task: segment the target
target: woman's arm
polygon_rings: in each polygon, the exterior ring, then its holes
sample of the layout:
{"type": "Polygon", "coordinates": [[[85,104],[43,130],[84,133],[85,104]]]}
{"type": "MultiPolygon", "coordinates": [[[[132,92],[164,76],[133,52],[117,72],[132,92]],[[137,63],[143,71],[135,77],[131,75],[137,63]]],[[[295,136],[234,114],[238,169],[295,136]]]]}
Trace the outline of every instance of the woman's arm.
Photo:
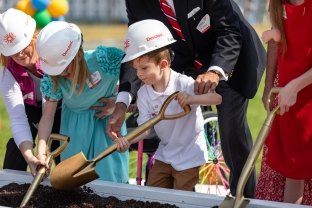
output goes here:
{"type": "Polygon", "coordinates": [[[268,43],[267,56],[267,65],[266,69],[265,84],[262,99],[263,105],[264,103],[265,108],[267,108],[268,96],[270,91],[274,85],[274,81],[276,77],[277,69],[277,59],[278,43],[273,40],[270,40],[268,43]]]}
{"type": "Polygon", "coordinates": [[[34,156],[33,151],[33,140],[26,113],[25,111],[25,107],[22,93],[19,85],[14,78],[11,73],[7,70],[0,72],[0,91],[3,97],[6,108],[10,118],[11,124],[11,128],[14,139],[15,142],[23,156],[28,165],[33,176],[36,174],[36,169],[37,165],[41,165],[40,161],[34,156]]]}
{"type": "Polygon", "coordinates": [[[33,140],[26,113],[25,108],[23,96],[19,85],[14,78],[8,69],[4,71],[0,71],[0,93],[2,94],[6,109],[10,118],[11,124],[11,129],[16,145],[19,147],[22,142],[27,141],[33,144],[33,140]]]}

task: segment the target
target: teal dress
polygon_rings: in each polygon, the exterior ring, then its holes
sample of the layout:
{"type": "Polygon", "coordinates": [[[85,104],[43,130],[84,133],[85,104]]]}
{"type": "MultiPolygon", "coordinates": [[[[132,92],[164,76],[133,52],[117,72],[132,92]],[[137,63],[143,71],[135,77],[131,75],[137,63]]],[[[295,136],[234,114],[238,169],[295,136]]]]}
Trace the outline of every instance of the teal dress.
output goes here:
{"type": "MultiPolygon", "coordinates": [[[[96,101],[103,97],[112,97],[116,92],[116,87],[119,77],[121,61],[123,56],[123,52],[117,48],[100,46],[95,50],[89,51],[85,51],[84,56],[91,75],[96,81],[100,80],[96,86],[91,88],[86,82],[83,92],[79,95],[75,93],[71,95],[71,81],[61,77],[58,89],[54,89],[53,83],[50,76],[45,75],[41,81],[40,89],[43,95],[49,99],[58,100],[63,99],[62,111],[62,115],[60,133],[70,137],[70,143],[61,155],[61,160],[64,160],[82,151],[88,160],[92,159],[113,143],[106,133],[106,128],[108,120],[108,116],[103,119],[99,119],[95,115],[97,111],[88,109],[92,106],[101,104],[96,101]]],[[[115,152],[96,163],[96,170],[101,180],[124,183],[128,183],[129,152],[122,153],[115,152]]],[[[124,135],[126,134],[126,128],[124,123],[120,132],[124,135]]]]}

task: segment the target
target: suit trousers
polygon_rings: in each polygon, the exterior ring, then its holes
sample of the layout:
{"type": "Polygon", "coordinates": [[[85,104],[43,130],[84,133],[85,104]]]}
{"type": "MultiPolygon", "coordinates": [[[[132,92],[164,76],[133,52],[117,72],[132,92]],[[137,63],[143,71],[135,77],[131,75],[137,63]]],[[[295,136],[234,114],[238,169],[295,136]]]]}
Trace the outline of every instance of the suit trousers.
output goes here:
{"type": "MultiPolygon", "coordinates": [[[[229,176],[230,190],[232,195],[236,197],[236,190],[239,178],[242,170],[253,144],[251,133],[247,121],[247,110],[249,99],[244,97],[231,87],[228,83],[224,81],[220,81],[219,85],[217,86],[216,91],[218,93],[222,96],[222,103],[217,106],[219,127],[220,130],[221,146],[224,158],[225,161],[230,170],[230,178],[229,176]]],[[[255,171],[253,171],[245,187],[244,192],[244,196],[248,198],[253,198],[255,189],[256,181],[256,176],[255,171]]]]}
{"type": "MultiPolygon", "coordinates": [[[[16,144],[13,138],[10,138],[6,146],[6,152],[4,158],[3,165],[3,169],[9,169],[25,171],[27,170],[27,164],[24,158],[16,144]]],[[[25,109],[33,139],[34,145],[36,139],[38,130],[37,127],[41,117],[42,113],[42,108],[40,103],[40,106],[34,106],[26,104],[25,105],[25,109]]],[[[55,115],[53,128],[52,131],[54,133],[59,133],[60,124],[61,112],[60,104],[55,115]]],[[[52,151],[56,149],[59,145],[59,141],[53,141],[51,145],[51,149],[52,151]]],[[[54,160],[56,164],[60,162],[60,158],[59,156],[54,159],[54,160]]]]}

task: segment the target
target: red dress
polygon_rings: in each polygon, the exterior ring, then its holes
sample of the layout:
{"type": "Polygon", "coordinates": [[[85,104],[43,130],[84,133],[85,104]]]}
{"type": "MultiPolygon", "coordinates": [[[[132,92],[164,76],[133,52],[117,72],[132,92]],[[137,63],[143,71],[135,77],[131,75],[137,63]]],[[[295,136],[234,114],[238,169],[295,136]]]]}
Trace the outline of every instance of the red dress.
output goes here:
{"type": "MultiPolygon", "coordinates": [[[[285,183],[285,178],[300,179],[305,179],[305,187],[304,191],[303,204],[312,205],[312,116],[312,83],[298,93],[297,101],[295,105],[291,107],[289,111],[282,116],[276,116],[273,122],[271,130],[266,141],[266,146],[264,153],[261,170],[256,190],[255,197],[259,199],[278,201],[283,201],[283,195],[285,183]]],[[[285,11],[286,17],[284,20],[287,44],[287,50],[283,58],[280,52],[278,57],[277,82],[277,86],[283,87],[293,79],[308,71],[312,66],[312,0],[306,0],[303,4],[296,6],[285,4],[285,11]]]]}
{"type": "MultiPolygon", "coordinates": [[[[270,167],[288,178],[297,179],[312,179],[312,83],[298,93],[296,104],[290,108],[290,110],[282,116],[276,116],[273,122],[271,130],[266,141],[266,144],[268,148],[267,163],[270,167]]],[[[312,68],[312,0],[306,0],[303,4],[296,6],[285,4],[286,18],[284,21],[287,45],[287,50],[283,58],[281,52],[278,57],[278,86],[283,87],[292,80],[312,68]]]]}

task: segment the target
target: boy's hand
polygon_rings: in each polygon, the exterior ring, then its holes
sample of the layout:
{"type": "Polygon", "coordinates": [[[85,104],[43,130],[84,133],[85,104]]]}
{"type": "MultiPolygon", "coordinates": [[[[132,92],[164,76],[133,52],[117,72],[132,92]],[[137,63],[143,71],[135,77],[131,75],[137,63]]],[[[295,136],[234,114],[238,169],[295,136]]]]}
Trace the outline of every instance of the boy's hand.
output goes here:
{"type": "Polygon", "coordinates": [[[186,94],[188,93],[182,92],[180,92],[177,94],[177,98],[176,99],[179,103],[182,108],[186,106],[188,104],[190,104],[190,95],[186,94]]]}
{"type": "Polygon", "coordinates": [[[123,152],[127,151],[130,147],[130,143],[125,139],[123,138],[125,137],[118,137],[113,141],[117,142],[117,151],[119,152],[123,152]]]}

